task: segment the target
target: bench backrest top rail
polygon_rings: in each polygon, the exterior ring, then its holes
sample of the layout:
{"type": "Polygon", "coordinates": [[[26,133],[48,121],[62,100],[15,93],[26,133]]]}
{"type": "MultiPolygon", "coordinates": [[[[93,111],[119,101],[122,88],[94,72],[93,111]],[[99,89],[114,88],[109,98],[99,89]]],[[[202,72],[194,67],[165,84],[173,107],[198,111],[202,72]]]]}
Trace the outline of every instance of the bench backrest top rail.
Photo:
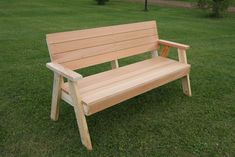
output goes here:
{"type": "Polygon", "coordinates": [[[73,70],[82,68],[126,57],[155,50],[157,49],[158,34],[157,32],[156,21],[148,21],[137,23],[127,24],[105,27],[96,28],[81,30],[49,34],[47,36],[47,42],[52,63],[53,62],[59,63],[73,70]]]}

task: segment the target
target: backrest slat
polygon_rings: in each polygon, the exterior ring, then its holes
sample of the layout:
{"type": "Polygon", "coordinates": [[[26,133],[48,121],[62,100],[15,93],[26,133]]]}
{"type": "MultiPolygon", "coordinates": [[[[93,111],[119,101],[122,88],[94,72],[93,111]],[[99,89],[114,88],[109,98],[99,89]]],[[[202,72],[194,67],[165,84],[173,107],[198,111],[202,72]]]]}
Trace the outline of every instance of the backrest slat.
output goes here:
{"type": "Polygon", "coordinates": [[[155,21],[151,21],[145,22],[131,24],[127,24],[114,26],[97,28],[82,30],[66,32],[50,34],[47,35],[47,42],[52,62],[60,63],[71,69],[78,69],[89,66],[113,60],[114,59],[121,58],[149,51],[155,50],[156,48],[158,37],[155,21]],[[121,54],[128,51],[127,55],[123,55],[121,54]],[[133,49],[136,52],[132,52],[133,49]]]}
{"type": "Polygon", "coordinates": [[[85,48],[93,47],[101,45],[109,44],[119,42],[125,40],[123,39],[128,40],[145,37],[156,35],[156,29],[143,29],[145,30],[140,30],[122,33],[115,34],[103,36],[93,37],[91,38],[79,39],[71,41],[68,41],[60,43],[55,43],[51,44],[51,49],[53,52],[53,54],[61,53],[85,48]]]}

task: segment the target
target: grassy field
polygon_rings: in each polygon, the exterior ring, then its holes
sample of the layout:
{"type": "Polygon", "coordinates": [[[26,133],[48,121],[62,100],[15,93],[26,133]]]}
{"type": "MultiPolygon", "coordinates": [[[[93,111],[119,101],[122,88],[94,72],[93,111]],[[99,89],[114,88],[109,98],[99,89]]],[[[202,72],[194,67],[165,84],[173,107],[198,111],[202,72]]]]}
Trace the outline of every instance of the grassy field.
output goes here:
{"type": "MultiPolygon", "coordinates": [[[[150,12],[142,12],[143,5],[114,0],[110,0],[107,6],[97,6],[93,0],[39,0],[35,1],[29,0],[1,0],[0,5],[0,73],[0,114],[1,118],[0,135],[0,157],[21,156],[99,156],[103,157],[110,156],[212,156],[235,156],[235,28],[235,14],[228,14],[224,19],[210,19],[205,17],[203,12],[199,10],[180,9],[152,6],[150,12]],[[73,109],[65,103],[61,103],[61,114],[58,122],[51,121],[49,117],[51,96],[52,74],[44,65],[50,61],[45,40],[45,34],[55,32],[103,26],[143,21],[157,20],[161,38],[192,45],[188,53],[188,60],[192,65],[191,78],[193,97],[189,98],[183,95],[179,80],[141,95],[87,118],[94,149],[91,153],[82,146],[80,139],[73,109]]],[[[109,69],[109,63],[85,69],[78,71],[85,76],[109,69]]],[[[150,57],[147,54],[121,60],[121,66],[150,57]]],[[[171,57],[177,57],[174,49],[171,53],[171,57]]]]}

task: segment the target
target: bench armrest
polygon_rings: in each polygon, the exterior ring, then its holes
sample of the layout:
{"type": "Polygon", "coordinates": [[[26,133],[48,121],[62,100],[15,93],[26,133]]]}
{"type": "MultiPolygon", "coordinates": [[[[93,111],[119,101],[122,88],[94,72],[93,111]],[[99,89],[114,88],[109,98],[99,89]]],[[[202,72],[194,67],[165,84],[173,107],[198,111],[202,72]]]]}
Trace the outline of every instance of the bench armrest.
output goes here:
{"type": "Polygon", "coordinates": [[[70,80],[71,81],[76,81],[82,78],[82,75],[79,74],[73,71],[72,70],[62,66],[62,65],[55,63],[54,63],[50,62],[52,63],[47,63],[46,65],[48,68],[56,73],[57,73],[70,80]]]}
{"type": "Polygon", "coordinates": [[[158,40],[158,43],[164,45],[171,47],[174,47],[180,49],[185,49],[185,50],[189,48],[191,46],[182,44],[169,41],[165,40],[160,40],[162,39],[158,40]]]}

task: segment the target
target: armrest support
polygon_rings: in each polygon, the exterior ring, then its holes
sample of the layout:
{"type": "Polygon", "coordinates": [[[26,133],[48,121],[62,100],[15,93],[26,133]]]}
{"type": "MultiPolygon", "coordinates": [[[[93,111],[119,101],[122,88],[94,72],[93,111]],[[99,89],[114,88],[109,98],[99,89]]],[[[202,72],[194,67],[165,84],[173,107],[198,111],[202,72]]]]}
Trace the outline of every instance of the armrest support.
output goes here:
{"type": "Polygon", "coordinates": [[[169,41],[165,40],[160,40],[162,39],[158,40],[158,43],[164,45],[171,47],[174,47],[180,49],[184,49],[185,50],[189,48],[191,46],[182,44],[169,41]]]}
{"type": "Polygon", "coordinates": [[[46,65],[48,68],[56,73],[57,73],[70,80],[71,81],[76,81],[82,78],[82,75],[79,74],[73,71],[72,70],[62,66],[62,65],[55,63],[54,63],[50,62],[52,63],[47,63],[46,65]]]}

